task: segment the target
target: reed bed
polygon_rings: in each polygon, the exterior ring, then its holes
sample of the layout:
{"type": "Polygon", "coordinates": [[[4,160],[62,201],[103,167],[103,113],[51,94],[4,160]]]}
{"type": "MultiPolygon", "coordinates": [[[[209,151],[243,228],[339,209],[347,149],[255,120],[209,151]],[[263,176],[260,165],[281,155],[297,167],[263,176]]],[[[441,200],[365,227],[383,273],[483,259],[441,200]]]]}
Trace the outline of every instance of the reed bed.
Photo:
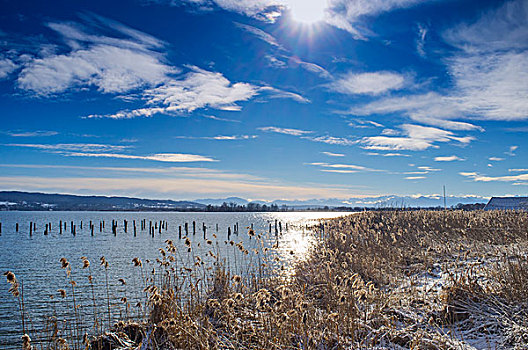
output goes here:
{"type": "MultiPolygon", "coordinates": [[[[93,327],[80,329],[78,325],[88,323],[79,319],[75,297],[86,291],[79,290],[71,277],[71,266],[66,259],[61,262],[71,286],[67,296],[64,290],[64,301],[72,305],[72,317],[60,326],[56,317],[50,315],[50,330],[45,337],[28,326],[28,315],[15,274],[6,274],[13,295],[19,304],[25,333],[21,341],[23,349],[136,349],[143,350],[166,349],[503,349],[523,349],[528,342],[528,217],[525,212],[443,211],[380,211],[360,213],[326,221],[313,229],[318,239],[305,257],[294,260],[276,254],[277,250],[266,246],[262,236],[248,228],[247,234],[254,238],[251,248],[231,240],[223,242],[235,251],[238,262],[227,260],[212,240],[200,242],[211,247],[205,256],[195,256],[190,240],[184,236],[179,242],[167,240],[156,262],[144,262],[139,258],[131,259],[131,268],[137,269],[145,301],[129,306],[126,283],[123,279],[123,320],[111,325],[111,303],[109,295],[106,310],[93,300],[93,327]],[[32,345],[30,336],[46,340],[32,345]]],[[[100,268],[108,269],[112,266],[102,257],[100,268]]],[[[90,262],[84,257],[83,268],[90,269],[90,262]]]]}

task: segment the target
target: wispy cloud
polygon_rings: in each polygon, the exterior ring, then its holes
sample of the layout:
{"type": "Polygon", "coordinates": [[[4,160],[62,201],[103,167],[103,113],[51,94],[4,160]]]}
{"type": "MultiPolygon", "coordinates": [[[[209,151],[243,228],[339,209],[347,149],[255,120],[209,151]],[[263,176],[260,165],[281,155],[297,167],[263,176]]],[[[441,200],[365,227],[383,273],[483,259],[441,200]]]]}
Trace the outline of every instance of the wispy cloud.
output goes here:
{"type": "Polygon", "coordinates": [[[230,141],[243,140],[247,140],[254,139],[258,138],[258,135],[219,135],[215,136],[175,136],[175,138],[180,139],[195,139],[214,140],[230,141]]]}
{"type": "Polygon", "coordinates": [[[209,119],[218,121],[229,122],[239,123],[242,121],[238,120],[225,118],[218,117],[213,115],[203,115],[203,117],[209,119]]]}
{"type": "Polygon", "coordinates": [[[0,80],[3,79],[7,78],[17,67],[17,65],[11,60],[7,58],[4,58],[0,56],[0,80]]]}
{"type": "Polygon", "coordinates": [[[417,168],[421,170],[427,171],[430,172],[436,172],[441,171],[441,169],[435,168],[433,168],[429,166],[418,166],[417,168]]]}
{"type": "Polygon", "coordinates": [[[362,171],[363,172],[378,172],[382,170],[374,169],[358,165],[350,164],[334,164],[322,162],[314,162],[306,164],[322,168],[321,171],[331,172],[335,172],[350,173],[362,171]]]}
{"type": "Polygon", "coordinates": [[[73,152],[65,153],[66,156],[79,157],[113,158],[118,159],[126,159],[149,160],[163,162],[173,162],[177,163],[184,162],[217,162],[218,160],[208,157],[199,155],[191,154],[169,153],[161,153],[150,155],[145,156],[124,154],[110,153],[91,153],[73,152]]]}
{"type": "Polygon", "coordinates": [[[425,58],[426,56],[425,46],[426,38],[428,31],[428,27],[422,24],[418,24],[417,32],[416,49],[417,53],[422,57],[425,58]]]}
{"type": "Polygon", "coordinates": [[[212,158],[199,155],[175,153],[160,153],[144,156],[118,153],[133,147],[129,145],[92,144],[5,144],[5,146],[15,147],[30,148],[59,154],[70,157],[87,157],[104,158],[129,159],[150,160],[164,162],[216,162],[217,160],[212,158]]]}
{"type": "Polygon", "coordinates": [[[445,41],[457,49],[451,56],[443,59],[453,83],[447,93],[434,91],[420,94],[385,98],[350,109],[349,114],[364,115],[400,113],[417,122],[453,130],[482,130],[482,128],[466,121],[459,121],[455,119],[478,120],[526,120],[528,116],[528,101],[525,97],[528,93],[528,33],[528,23],[526,19],[527,3],[522,0],[515,0],[504,3],[481,16],[476,22],[461,24],[446,31],[443,35],[445,41]]]}
{"type": "Polygon", "coordinates": [[[407,154],[397,153],[384,153],[370,152],[366,154],[368,155],[375,156],[393,157],[409,157],[411,156],[407,154]]]}
{"type": "Polygon", "coordinates": [[[405,124],[400,127],[405,137],[399,137],[377,136],[366,137],[361,140],[362,148],[377,150],[411,150],[415,151],[424,150],[430,148],[439,148],[435,143],[442,142],[456,141],[465,145],[475,138],[468,136],[461,137],[456,136],[453,132],[436,128],[410,124],[405,124]]]}
{"type": "Polygon", "coordinates": [[[459,174],[466,177],[470,178],[476,182],[495,182],[493,181],[502,182],[528,181],[528,173],[524,174],[515,175],[497,176],[490,176],[482,175],[476,172],[460,172],[459,174]]]}
{"type": "Polygon", "coordinates": [[[346,154],[336,153],[329,152],[323,151],[325,152],[321,152],[321,153],[331,157],[344,157],[345,155],[346,154]]]}
{"type": "Polygon", "coordinates": [[[157,87],[144,90],[142,95],[147,107],[131,110],[124,110],[110,115],[89,115],[88,118],[99,118],[103,117],[115,119],[125,119],[137,117],[149,117],[160,113],[176,115],[184,113],[190,113],[198,109],[209,108],[230,111],[238,111],[243,108],[237,103],[249,100],[259,94],[266,94],[271,98],[287,98],[303,103],[309,103],[307,99],[297,94],[267,86],[258,86],[247,83],[232,83],[220,73],[208,71],[194,66],[189,66],[190,72],[186,73],[181,79],[172,79],[157,87]]]}
{"type": "Polygon", "coordinates": [[[406,180],[415,180],[426,179],[426,177],[424,176],[411,176],[409,177],[405,177],[406,180]]]}
{"type": "Polygon", "coordinates": [[[320,136],[314,137],[304,136],[303,138],[311,141],[324,143],[327,144],[336,145],[349,146],[357,144],[359,142],[356,140],[352,140],[347,138],[328,136],[320,136]]]}
{"type": "Polygon", "coordinates": [[[491,161],[503,161],[504,159],[505,158],[495,157],[489,157],[488,159],[491,161]]]}
{"type": "Polygon", "coordinates": [[[528,172],[528,169],[518,168],[514,169],[508,169],[509,172],[528,172]]]}
{"type": "Polygon", "coordinates": [[[266,132],[278,133],[283,134],[295,136],[301,136],[303,135],[312,133],[312,131],[303,130],[290,128],[285,128],[279,127],[270,126],[266,127],[261,127],[257,129],[266,132]]]}
{"type": "Polygon", "coordinates": [[[256,27],[241,23],[235,22],[235,25],[240,28],[247,32],[248,32],[254,35],[260,39],[273,46],[280,48],[281,46],[273,36],[266,32],[256,27]]]}
{"type": "Polygon", "coordinates": [[[2,132],[9,136],[14,137],[45,137],[58,135],[58,132],[54,131],[46,131],[39,130],[35,131],[10,131],[2,132]]]}
{"type": "Polygon", "coordinates": [[[30,91],[38,95],[47,95],[60,93],[73,88],[93,87],[104,93],[122,93],[145,86],[151,86],[167,79],[168,74],[178,73],[178,69],[164,63],[164,59],[159,49],[165,47],[164,43],[146,34],[134,30],[116,22],[96,16],[90,16],[90,21],[97,23],[91,28],[79,24],[51,22],[47,26],[56,32],[70,47],[69,52],[61,54],[50,53],[40,58],[34,57],[26,60],[17,80],[18,87],[24,90],[30,91]],[[114,36],[105,36],[94,33],[94,28],[101,27],[113,32],[114,36]]]}
{"type": "Polygon", "coordinates": [[[14,147],[30,148],[48,151],[52,151],[75,152],[79,151],[82,152],[110,152],[123,151],[132,147],[129,145],[97,144],[79,143],[71,143],[49,144],[16,144],[13,143],[4,145],[14,147]]]}
{"type": "Polygon", "coordinates": [[[513,145],[509,147],[509,151],[508,151],[504,153],[510,156],[514,156],[516,155],[515,152],[518,148],[518,146],[517,145],[513,145]]]}
{"type": "Polygon", "coordinates": [[[383,127],[385,126],[377,122],[371,120],[355,119],[349,121],[348,125],[354,128],[364,129],[365,128],[379,127],[383,127]]]}
{"type": "Polygon", "coordinates": [[[435,161],[440,162],[446,162],[458,161],[462,161],[466,160],[455,155],[451,155],[453,156],[439,156],[434,158],[435,161]]]}
{"type": "Polygon", "coordinates": [[[355,94],[378,95],[389,91],[402,89],[406,83],[406,76],[392,72],[381,72],[375,72],[361,73],[349,72],[335,81],[327,85],[330,90],[345,94],[355,94]]]}

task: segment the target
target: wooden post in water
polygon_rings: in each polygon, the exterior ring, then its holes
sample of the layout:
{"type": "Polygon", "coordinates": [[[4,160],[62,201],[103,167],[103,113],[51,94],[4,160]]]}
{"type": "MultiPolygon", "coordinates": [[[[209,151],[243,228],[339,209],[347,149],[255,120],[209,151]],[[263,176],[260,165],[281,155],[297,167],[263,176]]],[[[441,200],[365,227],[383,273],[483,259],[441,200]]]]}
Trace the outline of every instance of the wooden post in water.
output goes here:
{"type": "Polygon", "coordinates": [[[216,224],[216,231],[217,233],[219,229],[218,224],[217,222],[216,224]]]}
{"type": "Polygon", "coordinates": [[[207,228],[204,222],[203,224],[203,236],[205,241],[206,237],[206,232],[207,228]]]}
{"type": "Polygon", "coordinates": [[[188,223],[186,221],[185,226],[185,233],[187,237],[189,233],[188,227],[188,223]]]}
{"type": "Polygon", "coordinates": [[[227,233],[228,241],[230,239],[231,233],[231,228],[229,225],[227,233]]]}
{"type": "Polygon", "coordinates": [[[124,220],[124,232],[127,233],[127,228],[128,224],[127,220],[124,220]]]}
{"type": "Polygon", "coordinates": [[[30,238],[32,236],[33,228],[33,224],[34,223],[30,222],[30,231],[29,229],[30,238]]]}
{"type": "Polygon", "coordinates": [[[195,235],[196,231],[196,223],[197,222],[193,221],[193,235],[195,235]]]}
{"type": "Polygon", "coordinates": [[[16,231],[18,234],[19,230],[19,224],[17,221],[16,226],[16,231]]]}
{"type": "Polygon", "coordinates": [[[83,228],[83,222],[81,219],[80,226],[81,231],[83,228]]]}
{"type": "Polygon", "coordinates": [[[179,229],[179,239],[181,239],[182,233],[182,227],[180,224],[179,229]]]}
{"type": "Polygon", "coordinates": [[[44,235],[48,235],[48,224],[45,225],[44,235]]]}

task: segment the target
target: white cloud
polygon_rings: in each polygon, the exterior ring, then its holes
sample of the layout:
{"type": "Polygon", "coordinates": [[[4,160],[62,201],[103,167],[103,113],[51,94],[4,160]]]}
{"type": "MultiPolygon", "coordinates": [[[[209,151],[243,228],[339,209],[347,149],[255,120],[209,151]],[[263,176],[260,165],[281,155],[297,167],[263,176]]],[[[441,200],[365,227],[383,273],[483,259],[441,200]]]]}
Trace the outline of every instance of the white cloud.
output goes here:
{"type": "Polygon", "coordinates": [[[507,182],[524,181],[528,181],[528,173],[524,174],[515,175],[499,176],[489,176],[481,175],[475,172],[460,172],[459,174],[463,176],[468,177],[472,179],[476,182],[507,182]]]}
{"type": "Polygon", "coordinates": [[[400,126],[405,137],[399,137],[377,136],[365,137],[360,141],[363,145],[361,148],[377,150],[411,150],[415,151],[424,150],[430,148],[439,148],[435,143],[440,142],[458,141],[463,144],[469,143],[474,138],[469,136],[462,137],[456,136],[453,132],[436,128],[410,124],[405,124],[400,126]]]}
{"type": "Polygon", "coordinates": [[[489,157],[488,159],[491,161],[503,161],[504,159],[505,158],[495,157],[489,157]]]}
{"type": "Polygon", "coordinates": [[[260,29],[253,26],[248,25],[236,22],[235,21],[235,25],[243,30],[252,34],[269,44],[276,47],[281,47],[281,46],[273,36],[260,29]]]}
{"type": "Polygon", "coordinates": [[[345,173],[355,173],[360,171],[365,172],[378,172],[382,170],[372,169],[367,167],[351,164],[333,164],[322,162],[314,162],[312,163],[307,163],[307,165],[313,165],[311,166],[321,167],[320,171],[326,172],[345,173]]]}
{"type": "Polygon", "coordinates": [[[426,177],[424,176],[411,176],[409,177],[405,177],[406,180],[413,180],[426,179],[426,177]]]}
{"type": "Polygon", "coordinates": [[[218,121],[229,122],[239,123],[242,121],[238,120],[225,118],[218,117],[213,115],[203,115],[203,117],[209,119],[218,121]]]}
{"type": "Polygon", "coordinates": [[[326,151],[322,152],[321,153],[331,157],[343,157],[346,155],[344,154],[339,153],[325,152],[326,151]]]}
{"type": "Polygon", "coordinates": [[[123,151],[131,147],[127,145],[97,144],[77,143],[62,143],[60,144],[6,144],[6,146],[17,147],[30,148],[48,151],[73,152],[110,152],[123,151]]]}
{"type": "Polygon", "coordinates": [[[397,90],[401,89],[405,86],[406,80],[405,76],[392,72],[380,72],[358,73],[350,72],[327,86],[334,91],[345,94],[357,94],[378,95],[393,90],[397,90]]]}
{"type": "Polygon", "coordinates": [[[41,58],[31,58],[25,62],[17,80],[17,84],[19,88],[41,95],[57,94],[73,88],[93,87],[104,93],[121,93],[142,87],[155,85],[162,81],[166,80],[168,75],[180,71],[164,63],[163,55],[156,50],[163,46],[162,42],[146,34],[139,32],[113,21],[101,19],[100,26],[105,26],[108,31],[113,29],[115,36],[104,36],[86,33],[91,29],[72,24],[58,23],[50,23],[49,27],[57,32],[70,47],[70,51],[62,54],[54,54],[50,53],[41,58]],[[117,37],[125,35],[125,39],[117,37]]]}
{"type": "Polygon", "coordinates": [[[515,152],[518,148],[518,146],[517,145],[513,145],[509,147],[509,151],[508,151],[504,153],[511,156],[515,156],[516,155],[515,152]]]}
{"type": "Polygon", "coordinates": [[[283,134],[295,136],[301,136],[303,135],[312,133],[312,131],[301,130],[299,129],[285,128],[271,126],[267,127],[261,127],[257,129],[266,132],[278,133],[283,134]]]}
{"type": "Polygon", "coordinates": [[[354,145],[358,143],[358,141],[347,139],[349,138],[344,138],[328,136],[308,137],[306,136],[302,138],[316,142],[318,142],[335,145],[349,146],[354,145]]]}
{"type": "Polygon", "coordinates": [[[384,153],[370,152],[366,154],[369,155],[377,156],[392,157],[410,157],[410,155],[399,153],[384,153]]]}
{"type": "Polygon", "coordinates": [[[240,140],[244,140],[255,139],[259,136],[255,135],[219,135],[217,136],[203,136],[199,137],[189,136],[175,136],[175,138],[180,139],[196,139],[215,140],[229,141],[240,140]]]}
{"type": "Polygon", "coordinates": [[[440,162],[445,162],[458,161],[462,161],[466,160],[455,155],[451,155],[453,156],[439,156],[434,158],[435,161],[440,162]]]}
{"type": "Polygon", "coordinates": [[[376,101],[352,108],[347,112],[357,115],[390,114],[397,113],[402,114],[417,122],[452,130],[481,130],[483,128],[459,119],[474,120],[528,120],[528,83],[528,4],[525,0],[515,0],[506,2],[482,15],[478,20],[472,23],[464,23],[444,32],[443,36],[446,42],[457,49],[452,56],[444,60],[453,85],[446,93],[432,92],[416,95],[383,98],[376,101]]]}
{"type": "Polygon", "coordinates": [[[315,162],[313,163],[308,163],[308,165],[318,166],[322,167],[333,168],[346,169],[350,169],[360,171],[374,171],[374,169],[370,169],[366,167],[357,165],[347,164],[332,164],[321,162],[315,162]]]}
{"type": "Polygon", "coordinates": [[[162,162],[214,162],[219,161],[212,158],[199,155],[190,154],[170,153],[161,153],[150,155],[144,156],[123,154],[109,153],[91,153],[73,152],[65,153],[66,156],[81,157],[111,158],[122,159],[127,159],[150,160],[162,162]]]}
{"type": "Polygon", "coordinates": [[[86,118],[99,118],[103,117],[115,119],[125,119],[137,117],[149,117],[161,113],[172,115],[179,115],[185,113],[190,113],[198,109],[211,108],[228,111],[238,111],[243,108],[237,103],[249,100],[259,94],[266,94],[270,98],[285,98],[304,103],[310,103],[307,99],[297,94],[267,86],[261,87],[247,83],[232,83],[220,73],[208,71],[191,65],[191,71],[187,73],[180,79],[173,78],[168,80],[160,86],[144,90],[141,95],[145,101],[146,107],[132,110],[123,110],[113,114],[105,115],[90,115],[86,118]]]}
{"type": "Polygon", "coordinates": [[[115,153],[124,151],[132,147],[128,145],[93,144],[82,144],[6,144],[6,146],[29,148],[36,149],[48,152],[58,153],[64,156],[83,157],[109,158],[124,159],[128,159],[151,160],[163,162],[216,162],[217,160],[212,158],[199,155],[175,153],[161,153],[145,156],[115,153]]]}
{"type": "Polygon", "coordinates": [[[2,79],[7,78],[9,74],[13,72],[17,67],[18,66],[9,59],[0,57],[0,79],[2,79]]]}
{"type": "Polygon", "coordinates": [[[418,166],[417,168],[421,170],[424,170],[430,172],[434,172],[441,171],[441,169],[433,168],[429,166],[418,166]]]}
{"type": "Polygon", "coordinates": [[[443,36],[446,41],[462,50],[470,52],[480,52],[519,49],[524,49],[528,48],[528,32],[526,29],[528,25],[528,4],[523,0],[514,0],[500,3],[497,8],[490,10],[485,13],[474,23],[463,23],[445,32],[443,36]]]}
{"type": "Polygon", "coordinates": [[[520,168],[522,169],[508,169],[509,172],[528,172],[528,169],[524,169],[520,168]]]}
{"type": "Polygon", "coordinates": [[[366,128],[379,127],[383,127],[385,126],[377,122],[369,120],[356,119],[349,121],[348,125],[355,128],[359,128],[361,129],[366,128]]]}
{"type": "Polygon", "coordinates": [[[53,136],[58,135],[58,132],[54,131],[43,131],[39,130],[37,131],[12,131],[6,132],[6,134],[12,137],[40,137],[53,136]]]}
{"type": "Polygon", "coordinates": [[[425,42],[428,31],[428,28],[422,24],[418,24],[418,37],[416,41],[416,50],[419,55],[424,58],[426,57],[425,46],[425,42]]]}

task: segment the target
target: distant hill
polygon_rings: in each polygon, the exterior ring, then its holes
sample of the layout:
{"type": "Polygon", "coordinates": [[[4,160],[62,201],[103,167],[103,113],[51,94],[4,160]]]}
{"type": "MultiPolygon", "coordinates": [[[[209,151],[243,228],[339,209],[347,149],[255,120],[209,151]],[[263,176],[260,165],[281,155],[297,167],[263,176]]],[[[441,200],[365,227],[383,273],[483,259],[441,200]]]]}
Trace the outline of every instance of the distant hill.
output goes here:
{"type": "Polygon", "coordinates": [[[106,211],[117,210],[124,211],[128,210],[143,211],[166,211],[187,210],[192,209],[197,210],[204,209],[205,205],[199,203],[188,201],[157,200],[123,197],[89,196],[85,196],[58,194],[35,193],[12,191],[0,191],[0,210],[44,210],[67,211],[106,211]]]}

